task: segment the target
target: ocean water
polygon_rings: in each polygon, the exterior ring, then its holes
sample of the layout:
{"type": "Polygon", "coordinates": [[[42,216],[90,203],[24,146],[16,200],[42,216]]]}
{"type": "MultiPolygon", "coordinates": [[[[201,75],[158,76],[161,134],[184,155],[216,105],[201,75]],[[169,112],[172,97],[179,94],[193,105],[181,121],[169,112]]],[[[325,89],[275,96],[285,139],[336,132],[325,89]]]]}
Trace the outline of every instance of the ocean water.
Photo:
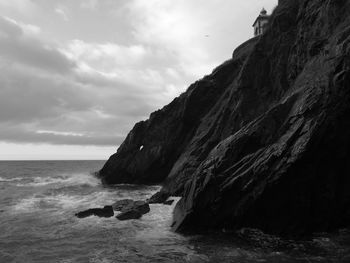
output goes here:
{"type": "Polygon", "coordinates": [[[118,221],[115,217],[109,218],[89,217],[81,220],[74,216],[75,213],[85,209],[107,205],[124,198],[131,198],[135,200],[145,200],[158,190],[160,186],[147,186],[117,185],[109,188],[103,187],[98,179],[91,174],[103,166],[103,161],[1,161],[0,166],[0,262],[59,262],[63,263],[74,262],[233,262],[241,263],[256,262],[350,262],[350,234],[348,230],[342,230],[332,234],[319,234],[305,241],[289,241],[253,232],[249,235],[237,235],[221,233],[213,233],[206,235],[185,236],[172,232],[170,228],[174,204],[170,206],[157,204],[151,205],[151,212],[145,215],[140,220],[118,221]]]}

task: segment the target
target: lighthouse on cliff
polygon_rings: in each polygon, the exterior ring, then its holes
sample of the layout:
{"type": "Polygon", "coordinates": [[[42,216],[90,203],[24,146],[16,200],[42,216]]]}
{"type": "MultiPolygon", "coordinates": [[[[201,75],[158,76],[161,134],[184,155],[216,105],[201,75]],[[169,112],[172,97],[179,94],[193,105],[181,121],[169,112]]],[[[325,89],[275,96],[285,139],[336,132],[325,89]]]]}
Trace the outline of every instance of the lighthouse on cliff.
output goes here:
{"type": "Polygon", "coordinates": [[[258,17],[256,19],[253,25],[254,29],[254,36],[258,36],[263,34],[266,30],[269,20],[270,15],[267,15],[267,11],[263,8],[260,13],[258,17]]]}

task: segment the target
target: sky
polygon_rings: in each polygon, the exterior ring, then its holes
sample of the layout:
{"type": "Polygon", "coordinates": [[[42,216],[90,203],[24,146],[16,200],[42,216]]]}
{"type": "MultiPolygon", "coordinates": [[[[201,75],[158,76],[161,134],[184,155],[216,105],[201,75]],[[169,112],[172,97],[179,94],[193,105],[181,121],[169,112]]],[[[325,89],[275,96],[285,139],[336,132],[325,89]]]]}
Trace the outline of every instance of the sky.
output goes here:
{"type": "Polygon", "coordinates": [[[135,123],[148,118],[149,114],[170,102],[187,88],[190,84],[208,74],[217,66],[231,57],[234,48],[253,36],[252,24],[263,6],[269,13],[276,5],[278,0],[73,0],[0,0],[0,160],[88,159],[106,159],[115,152],[135,123]]]}

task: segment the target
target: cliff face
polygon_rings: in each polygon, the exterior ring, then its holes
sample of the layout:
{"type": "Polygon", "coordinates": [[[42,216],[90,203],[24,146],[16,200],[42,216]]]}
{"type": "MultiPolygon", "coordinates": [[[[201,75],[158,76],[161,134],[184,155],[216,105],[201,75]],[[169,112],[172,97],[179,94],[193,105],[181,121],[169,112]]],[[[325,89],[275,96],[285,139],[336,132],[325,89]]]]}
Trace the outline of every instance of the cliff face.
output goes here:
{"type": "Polygon", "coordinates": [[[184,196],[174,210],[174,230],[187,231],[205,228],[234,229],[246,226],[259,228],[268,232],[283,234],[300,234],[310,231],[328,230],[349,224],[350,220],[350,0],[283,0],[272,15],[268,31],[261,37],[250,40],[235,50],[233,58],[214,70],[212,74],[190,86],[186,92],[163,109],[152,114],[149,120],[136,124],[116,154],[112,156],[100,172],[106,183],[145,183],[164,182],[164,191],[184,196]]]}
{"type": "MultiPolygon", "coordinates": [[[[122,183],[139,183],[148,184],[164,182],[168,175],[172,175],[171,183],[172,193],[182,194],[183,182],[192,174],[186,174],[174,169],[174,164],[182,160],[191,149],[196,149],[195,144],[202,132],[208,132],[209,128],[202,121],[208,115],[213,121],[222,108],[220,104],[225,102],[230,93],[232,83],[237,77],[244,62],[257,40],[253,39],[236,50],[234,57],[217,68],[209,75],[191,85],[188,90],[162,109],[152,113],[148,120],[137,123],[119,148],[116,154],[112,155],[99,173],[105,183],[109,184],[122,183]],[[177,179],[176,184],[173,180],[177,179]]],[[[202,144],[208,148],[203,156],[193,155],[203,160],[209,152],[221,139],[212,137],[208,133],[207,138],[203,138],[202,144]]],[[[227,137],[231,131],[226,131],[222,138],[227,137]]],[[[211,126],[216,129],[213,122],[211,126]]]]}

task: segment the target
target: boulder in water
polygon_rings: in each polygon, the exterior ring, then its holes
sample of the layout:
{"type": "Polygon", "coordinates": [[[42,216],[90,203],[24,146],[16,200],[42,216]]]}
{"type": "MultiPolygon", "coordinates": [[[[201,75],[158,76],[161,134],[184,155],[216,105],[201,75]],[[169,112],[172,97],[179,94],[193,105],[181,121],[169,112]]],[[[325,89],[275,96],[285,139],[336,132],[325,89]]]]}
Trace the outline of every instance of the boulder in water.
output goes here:
{"type": "Polygon", "coordinates": [[[135,202],[131,199],[122,199],[124,200],[119,200],[117,201],[113,204],[112,205],[114,211],[120,211],[125,207],[132,205],[135,202]]]}
{"type": "Polygon", "coordinates": [[[150,210],[149,204],[147,202],[141,201],[131,201],[133,202],[128,202],[125,206],[120,209],[121,213],[115,217],[118,219],[121,220],[138,219],[143,215],[149,212],[150,210]]]}
{"type": "Polygon", "coordinates": [[[169,197],[169,193],[168,193],[164,191],[160,191],[156,193],[155,193],[152,197],[148,199],[148,203],[151,204],[158,204],[166,202],[166,201],[169,197]]]}
{"type": "Polygon", "coordinates": [[[104,217],[109,218],[107,217],[112,217],[114,214],[112,206],[105,206],[102,208],[94,208],[83,211],[75,214],[76,217],[81,218],[85,218],[93,215],[96,216],[100,217],[104,217]]]}
{"type": "Polygon", "coordinates": [[[128,211],[120,213],[120,214],[116,216],[116,218],[122,221],[126,220],[137,219],[141,218],[142,216],[142,215],[139,211],[135,210],[128,210],[128,211]]]}
{"type": "Polygon", "coordinates": [[[126,207],[121,211],[124,212],[130,210],[138,210],[141,214],[145,214],[149,212],[150,211],[150,207],[148,203],[144,201],[135,201],[133,205],[128,207],[126,207]]]}

